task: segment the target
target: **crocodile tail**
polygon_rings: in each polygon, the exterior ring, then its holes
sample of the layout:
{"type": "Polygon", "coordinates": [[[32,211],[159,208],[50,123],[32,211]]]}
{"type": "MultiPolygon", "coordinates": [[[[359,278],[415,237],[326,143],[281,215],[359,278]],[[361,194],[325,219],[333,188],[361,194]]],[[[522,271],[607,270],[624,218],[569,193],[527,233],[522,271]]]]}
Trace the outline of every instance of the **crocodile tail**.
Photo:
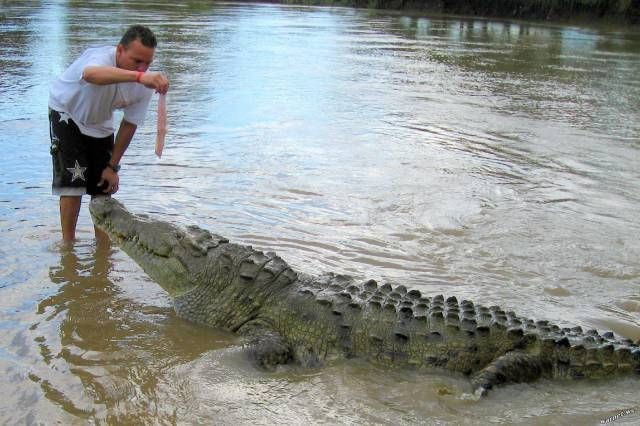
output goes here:
{"type": "Polygon", "coordinates": [[[554,368],[553,375],[557,377],[582,378],[589,378],[596,379],[616,376],[640,374],[640,348],[634,344],[625,344],[606,342],[598,344],[570,344],[566,337],[552,342],[553,348],[547,348],[553,350],[554,368]]]}

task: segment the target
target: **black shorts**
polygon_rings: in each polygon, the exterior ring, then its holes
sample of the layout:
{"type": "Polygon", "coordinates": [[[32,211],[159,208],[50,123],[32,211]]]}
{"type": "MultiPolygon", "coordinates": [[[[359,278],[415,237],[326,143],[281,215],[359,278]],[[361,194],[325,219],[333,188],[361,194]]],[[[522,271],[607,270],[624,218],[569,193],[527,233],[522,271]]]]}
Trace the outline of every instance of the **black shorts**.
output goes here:
{"type": "Polygon", "coordinates": [[[102,172],[110,161],[114,145],[114,135],[102,138],[96,138],[82,134],[68,114],[49,109],[50,136],[51,140],[50,152],[52,156],[53,166],[53,175],[52,190],[54,194],[61,195],[80,196],[84,194],[96,195],[101,194],[106,185],[99,187],[102,172]]]}

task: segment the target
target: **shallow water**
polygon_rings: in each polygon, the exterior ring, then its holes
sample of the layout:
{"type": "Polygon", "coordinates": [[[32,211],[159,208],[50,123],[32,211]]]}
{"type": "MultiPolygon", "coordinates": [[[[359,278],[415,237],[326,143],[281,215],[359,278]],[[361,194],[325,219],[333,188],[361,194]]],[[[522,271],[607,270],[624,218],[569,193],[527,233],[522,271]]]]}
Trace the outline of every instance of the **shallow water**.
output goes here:
{"type": "Polygon", "coordinates": [[[135,21],[152,26],[161,40],[153,68],[165,71],[171,79],[167,144],[161,160],[154,158],[155,103],[122,163],[120,199],[134,212],[148,213],[182,225],[196,224],[241,243],[276,252],[298,270],[309,273],[333,271],[400,284],[514,310],[529,317],[613,332],[635,340],[640,339],[640,156],[640,32],[627,28],[586,28],[369,12],[349,9],[197,2],[190,3],[3,1],[0,16],[0,143],[4,150],[0,179],[0,365],[1,423],[357,423],[458,423],[592,424],[624,412],[617,422],[639,422],[638,380],[560,383],[545,381],[502,388],[481,402],[464,399],[469,383],[459,376],[388,371],[350,360],[311,371],[259,372],[244,359],[234,335],[189,324],[175,316],[168,296],[118,248],[96,248],[86,208],[81,214],[77,244],[71,250],[60,247],[56,199],[51,195],[46,104],[49,82],[87,46],[116,43],[124,27],[135,21]]]}

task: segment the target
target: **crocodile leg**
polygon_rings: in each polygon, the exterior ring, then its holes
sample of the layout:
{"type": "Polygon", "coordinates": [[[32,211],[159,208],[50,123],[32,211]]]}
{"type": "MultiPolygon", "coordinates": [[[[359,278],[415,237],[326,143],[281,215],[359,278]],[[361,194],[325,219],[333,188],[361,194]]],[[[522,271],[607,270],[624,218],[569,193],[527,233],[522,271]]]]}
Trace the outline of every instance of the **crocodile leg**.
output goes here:
{"type": "Polygon", "coordinates": [[[279,332],[275,331],[264,322],[260,320],[252,320],[243,326],[237,331],[245,337],[245,352],[254,363],[260,368],[270,371],[275,370],[279,365],[294,364],[306,368],[317,368],[323,365],[321,354],[318,353],[318,348],[302,342],[293,342],[282,336],[279,332]]]}
{"type": "Polygon", "coordinates": [[[246,352],[252,360],[257,366],[266,370],[274,370],[277,366],[289,363],[293,358],[293,354],[290,346],[285,341],[279,333],[271,331],[265,331],[260,334],[252,334],[246,345],[246,352]]]}
{"type": "Polygon", "coordinates": [[[487,394],[487,392],[495,386],[507,383],[530,382],[542,377],[550,374],[551,367],[542,361],[538,356],[532,355],[519,351],[511,351],[499,357],[474,375],[471,381],[475,395],[479,397],[487,394]]]}

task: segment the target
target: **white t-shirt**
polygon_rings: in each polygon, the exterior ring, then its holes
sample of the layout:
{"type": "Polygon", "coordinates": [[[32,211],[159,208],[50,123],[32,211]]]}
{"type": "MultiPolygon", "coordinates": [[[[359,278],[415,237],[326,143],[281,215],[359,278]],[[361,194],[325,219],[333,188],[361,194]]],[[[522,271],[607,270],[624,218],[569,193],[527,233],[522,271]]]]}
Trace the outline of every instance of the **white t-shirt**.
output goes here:
{"type": "Polygon", "coordinates": [[[107,66],[116,67],[116,48],[111,46],[88,49],[59,76],[52,84],[50,88],[49,107],[57,111],[68,113],[84,135],[100,138],[108,136],[114,133],[113,112],[118,109],[124,111],[124,120],[139,126],[143,124],[150,100],[154,91],[139,83],[131,82],[102,85],[98,85],[86,82],[82,77],[84,69],[89,66],[107,66]]]}

